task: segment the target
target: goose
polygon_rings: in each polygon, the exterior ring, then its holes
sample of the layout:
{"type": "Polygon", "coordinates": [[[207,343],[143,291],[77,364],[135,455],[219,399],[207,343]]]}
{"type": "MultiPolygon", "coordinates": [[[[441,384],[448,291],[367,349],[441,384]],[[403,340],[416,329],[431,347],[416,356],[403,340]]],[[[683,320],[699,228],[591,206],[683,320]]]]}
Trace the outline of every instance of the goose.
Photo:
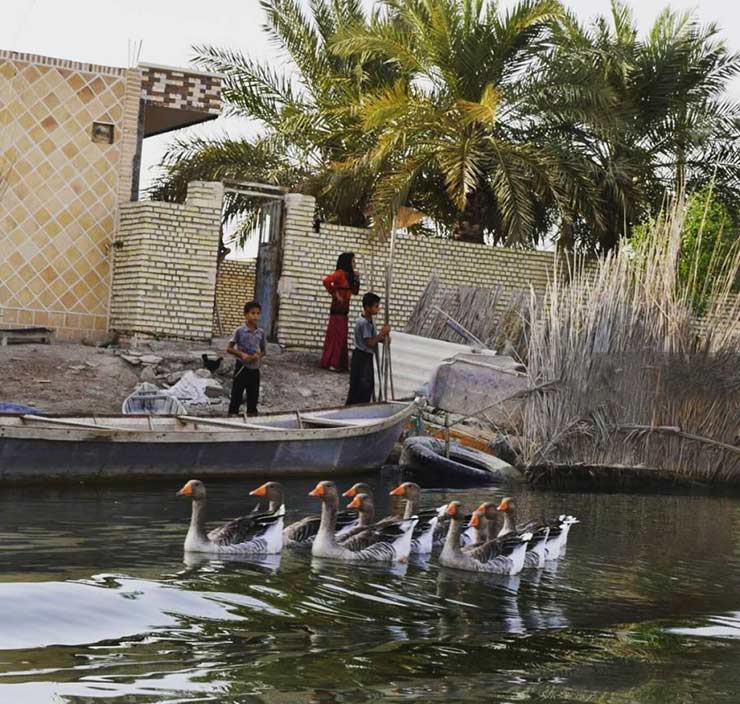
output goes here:
{"type": "Polygon", "coordinates": [[[444,537],[444,530],[438,530],[438,509],[417,510],[421,496],[421,488],[414,482],[404,482],[390,492],[390,496],[399,496],[404,498],[406,502],[403,518],[407,520],[414,516],[418,516],[419,520],[412,538],[411,552],[415,554],[424,554],[432,552],[436,537],[436,542],[441,545],[444,537]]]}
{"type": "MultiPolygon", "coordinates": [[[[546,556],[546,544],[550,534],[550,527],[546,525],[534,525],[525,529],[532,533],[532,539],[529,543],[525,559],[524,568],[544,568],[546,556]]],[[[475,522],[479,535],[479,539],[483,541],[488,539],[495,534],[495,529],[498,518],[498,509],[495,503],[489,501],[481,504],[472,515],[471,523],[475,522]]],[[[512,534],[510,530],[503,535],[512,534]]],[[[516,533],[522,533],[519,529],[516,533]]]]}
{"type": "Polygon", "coordinates": [[[446,512],[450,524],[445,543],[439,558],[439,563],[444,566],[470,571],[514,575],[521,571],[524,563],[527,544],[532,534],[513,535],[488,541],[464,551],[461,547],[460,540],[464,518],[459,501],[452,501],[447,505],[446,512]]]}
{"type": "Polygon", "coordinates": [[[205,534],[206,492],[204,484],[199,480],[191,479],[177,492],[177,496],[184,496],[192,499],[191,522],[185,539],[184,548],[186,552],[195,552],[243,554],[278,554],[282,547],[282,536],[284,509],[282,505],[273,513],[259,513],[232,520],[216,531],[205,534]]]}
{"type": "MultiPolygon", "coordinates": [[[[318,533],[321,521],[321,515],[310,515],[287,526],[283,532],[284,545],[296,549],[310,549],[318,533]]],[[[361,514],[353,510],[337,511],[337,519],[336,523],[337,529],[336,534],[338,538],[351,534],[355,534],[359,529],[363,529],[367,524],[363,525],[361,514]]],[[[361,492],[372,496],[372,489],[366,483],[356,483],[342,495],[352,497],[361,492]]],[[[374,518],[370,518],[367,523],[371,523],[374,518]]]]}
{"type": "Polygon", "coordinates": [[[355,550],[337,540],[336,531],[336,522],[339,498],[335,483],[329,481],[320,481],[308,495],[321,499],[322,505],[320,527],[312,546],[312,556],[362,562],[404,562],[408,560],[413,530],[419,520],[415,516],[408,520],[400,519],[393,523],[376,528],[372,525],[366,530],[372,530],[373,534],[372,540],[365,535],[362,545],[355,550]]]}
{"type": "Polygon", "coordinates": [[[514,503],[512,497],[504,497],[496,509],[504,514],[504,524],[498,535],[500,537],[516,532],[541,530],[549,527],[549,533],[545,541],[545,560],[559,559],[566,544],[570,527],[579,521],[573,516],[562,514],[555,518],[546,519],[542,521],[533,521],[517,526],[516,521],[516,515],[514,503]]]}
{"type": "MultiPolygon", "coordinates": [[[[249,495],[259,497],[259,501],[248,515],[247,518],[251,518],[258,514],[272,514],[278,511],[284,505],[284,495],[282,487],[278,482],[271,481],[263,484],[249,493],[249,495]]],[[[219,537],[224,529],[230,526],[230,522],[221,527],[211,530],[208,534],[208,539],[218,541],[219,537]]]]}

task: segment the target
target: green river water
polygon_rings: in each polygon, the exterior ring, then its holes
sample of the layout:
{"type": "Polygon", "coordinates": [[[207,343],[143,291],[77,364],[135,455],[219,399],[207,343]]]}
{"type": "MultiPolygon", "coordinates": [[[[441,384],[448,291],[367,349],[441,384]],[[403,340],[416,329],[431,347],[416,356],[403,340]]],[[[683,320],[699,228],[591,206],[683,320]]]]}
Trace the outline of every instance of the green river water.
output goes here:
{"type": "MultiPolygon", "coordinates": [[[[63,702],[243,702],[248,703],[421,702],[740,702],[740,498],[723,496],[560,493],[522,491],[517,495],[521,517],[573,512],[583,522],[572,529],[566,556],[541,571],[527,571],[514,578],[478,575],[438,567],[435,558],[397,567],[367,567],[322,561],[284,551],[283,556],[263,561],[187,558],[181,551],[191,508],[188,501],[174,496],[182,482],[93,488],[3,488],[0,492],[0,696],[1,704],[63,702]]],[[[209,482],[209,517],[214,523],[243,513],[251,507],[247,494],[258,482],[209,482]]],[[[423,506],[437,506],[454,496],[472,510],[481,500],[503,496],[499,489],[424,492],[423,506]]],[[[307,494],[315,481],[285,481],[289,521],[319,507],[307,494]]],[[[370,479],[379,494],[386,495],[398,477],[389,471],[370,479]]],[[[389,507],[390,498],[377,498],[381,512],[389,507]]]]}

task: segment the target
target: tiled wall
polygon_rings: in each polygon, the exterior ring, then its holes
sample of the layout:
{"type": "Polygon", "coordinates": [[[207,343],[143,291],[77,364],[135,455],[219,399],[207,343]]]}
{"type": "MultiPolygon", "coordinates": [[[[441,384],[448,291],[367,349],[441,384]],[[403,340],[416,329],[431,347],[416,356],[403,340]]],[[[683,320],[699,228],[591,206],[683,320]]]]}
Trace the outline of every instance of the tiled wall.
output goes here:
{"type": "MultiPolygon", "coordinates": [[[[290,193],[286,198],[283,265],[279,289],[280,297],[278,341],[284,345],[317,348],[322,345],[331,301],[321,283],[322,277],[333,270],[339,252],[354,251],[361,273],[361,293],[371,289],[385,298],[385,282],[389,243],[373,243],[369,230],[322,224],[318,234],[312,228],[315,201],[312,197],[290,193]]],[[[504,286],[506,294],[501,297],[500,304],[503,309],[515,292],[534,288],[543,292],[554,262],[554,253],[522,251],[406,235],[396,237],[391,315],[391,326],[403,330],[418,299],[435,271],[444,282],[484,287],[504,286]]],[[[360,295],[353,298],[352,320],[360,313],[360,295]]]]}
{"type": "Polygon", "coordinates": [[[217,275],[216,290],[216,303],[213,324],[213,334],[218,337],[230,335],[238,327],[244,323],[243,308],[245,303],[254,297],[256,260],[233,260],[225,259],[220,264],[217,275]]]}
{"type": "Polygon", "coordinates": [[[110,277],[110,246],[115,229],[116,208],[119,198],[131,190],[131,161],[135,152],[140,83],[140,72],[15,53],[0,50],[0,327],[40,325],[54,327],[61,339],[99,339],[106,335],[110,277]],[[112,144],[91,141],[93,121],[113,124],[114,138],[112,144]]]}
{"type": "Polygon", "coordinates": [[[111,304],[111,329],[127,334],[202,340],[210,339],[212,333],[217,260],[220,232],[223,186],[219,183],[191,182],[189,186],[187,201],[183,204],[148,201],[126,203],[121,206],[119,233],[114,248],[114,271],[111,304]]]}

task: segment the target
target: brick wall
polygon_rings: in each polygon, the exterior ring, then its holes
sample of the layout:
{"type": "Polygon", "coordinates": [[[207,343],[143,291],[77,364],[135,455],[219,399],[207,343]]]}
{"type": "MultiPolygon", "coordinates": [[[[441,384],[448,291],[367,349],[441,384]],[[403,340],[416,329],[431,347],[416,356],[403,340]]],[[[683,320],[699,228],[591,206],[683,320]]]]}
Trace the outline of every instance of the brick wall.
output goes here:
{"type": "Polygon", "coordinates": [[[255,280],[256,260],[226,260],[222,261],[217,274],[216,287],[216,308],[218,315],[214,314],[213,327],[214,336],[230,335],[234,330],[244,322],[243,307],[246,302],[254,297],[255,289],[255,280]]]}
{"type": "Polygon", "coordinates": [[[161,337],[175,337],[204,340],[211,338],[223,186],[219,183],[194,182],[189,184],[188,196],[185,204],[148,201],[126,203],[121,206],[119,230],[115,248],[111,304],[111,329],[128,334],[136,333],[161,337]]]}
{"type": "MultiPolygon", "coordinates": [[[[323,224],[319,234],[312,229],[315,201],[313,197],[290,193],[286,198],[285,208],[282,274],[279,287],[280,301],[278,328],[278,342],[289,346],[320,347],[323,343],[330,301],[321,283],[322,277],[333,270],[339,253],[346,251],[355,252],[362,279],[361,291],[374,290],[384,297],[389,242],[374,242],[370,230],[323,224]]],[[[437,272],[443,281],[482,287],[504,286],[506,290],[499,303],[503,308],[516,291],[529,290],[530,286],[543,291],[554,262],[554,254],[550,252],[523,251],[400,234],[396,238],[396,252],[394,258],[394,287],[392,295],[391,325],[399,330],[403,328],[433,272],[437,272]]],[[[360,312],[360,296],[354,298],[350,316],[352,321],[360,312]]]]}

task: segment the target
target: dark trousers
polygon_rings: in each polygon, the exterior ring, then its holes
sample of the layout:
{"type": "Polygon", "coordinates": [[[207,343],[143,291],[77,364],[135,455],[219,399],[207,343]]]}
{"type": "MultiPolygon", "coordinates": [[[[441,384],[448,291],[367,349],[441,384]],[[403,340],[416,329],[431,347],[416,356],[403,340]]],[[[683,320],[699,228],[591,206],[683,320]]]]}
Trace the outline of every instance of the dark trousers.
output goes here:
{"type": "Polygon", "coordinates": [[[260,381],[260,369],[250,369],[237,362],[234,373],[228,415],[235,415],[239,413],[239,408],[246,392],[247,413],[256,414],[259,397],[260,381]]]}
{"type": "Polygon", "coordinates": [[[372,399],[374,388],[374,355],[355,348],[352,354],[350,369],[350,383],[349,392],[346,405],[369,403],[372,399]]]}

